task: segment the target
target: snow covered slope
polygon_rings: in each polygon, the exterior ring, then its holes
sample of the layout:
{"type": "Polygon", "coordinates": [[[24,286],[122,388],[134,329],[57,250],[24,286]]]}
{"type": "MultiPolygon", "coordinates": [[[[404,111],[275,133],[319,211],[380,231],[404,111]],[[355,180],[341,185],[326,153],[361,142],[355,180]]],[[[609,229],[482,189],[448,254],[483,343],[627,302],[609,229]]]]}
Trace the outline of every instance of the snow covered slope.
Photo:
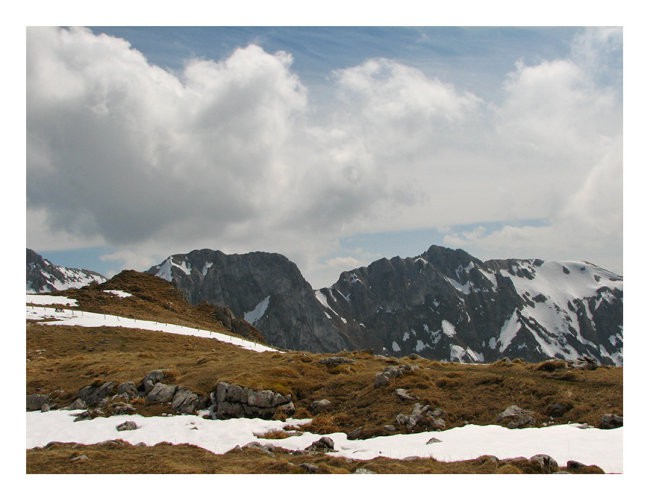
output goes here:
{"type": "Polygon", "coordinates": [[[50,292],[64,290],[71,288],[79,288],[88,285],[93,282],[102,283],[107,279],[98,273],[84,269],[70,268],[55,265],[50,262],[32,250],[27,248],[26,253],[27,257],[26,264],[26,292],[50,292]]]}

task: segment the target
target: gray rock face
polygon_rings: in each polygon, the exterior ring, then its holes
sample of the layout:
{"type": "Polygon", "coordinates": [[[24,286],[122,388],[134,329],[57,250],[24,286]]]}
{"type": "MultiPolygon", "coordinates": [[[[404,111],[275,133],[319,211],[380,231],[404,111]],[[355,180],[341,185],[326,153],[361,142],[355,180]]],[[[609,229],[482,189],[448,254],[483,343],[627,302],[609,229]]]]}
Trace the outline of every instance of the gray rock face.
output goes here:
{"type": "Polygon", "coordinates": [[[332,405],[331,401],[326,399],[322,399],[313,402],[310,404],[309,409],[312,413],[317,414],[326,410],[330,408],[332,405]]]}
{"type": "Polygon", "coordinates": [[[141,383],[141,387],[143,388],[145,393],[149,393],[156,383],[163,381],[165,377],[163,370],[153,370],[148,373],[143,379],[141,383]]]}
{"type": "Polygon", "coordinates": [[[268,390],[256,390],[225,382],[219,382],[215,390],[211,393],[212,404],[210,408],[210,418],[215,419],[223,419],[244,417],[253,418],[271,419],[277,414],[292,415],[295,411],[295,407],[291,399],[291,395],[284,395],[268,390]]]}
{"type": "Polygon", "coordinates": [[[196,304],[203,302],[230,308],[236,317],[244,318],[262,332],[268,343],[281,348],[304,350],[316,352],[337,352],[350,346],[327,318],[310,285],[303,277],[295,264],[282,255],[262,252],[256,252],[240,255],[227,255],[221,252],[205,249],[171,256],[162,263],[149,269],[148,273],[156,275],[171,282],[184,293],[189,302],[196,304]]]}

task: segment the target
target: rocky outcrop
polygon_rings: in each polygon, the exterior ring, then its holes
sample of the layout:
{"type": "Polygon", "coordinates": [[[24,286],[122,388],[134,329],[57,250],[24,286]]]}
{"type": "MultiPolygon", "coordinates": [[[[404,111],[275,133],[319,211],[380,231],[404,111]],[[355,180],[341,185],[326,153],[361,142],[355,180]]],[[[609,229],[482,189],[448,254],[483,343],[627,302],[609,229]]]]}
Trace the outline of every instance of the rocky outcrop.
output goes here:
{"type": "Polygon", "coordinates": [[[614,414],[605,414],[601,417],[599,427],[602,429],[611,429],[618,428],[623,426],[623,416],[618,415],[614,414]]]}
{"type": "Polygon", "coordinates": [[[26,411],[42,411],[50,409],[50,402],[49,395],[43,394],[32,394],[26,396],[26,411]]]}
{"type": "Polygon", "coordinates": [[[283,395],[270,390],[256,390],[225,382],[219,382],[211,395],[210,418],[216,419],[241,418],[239,417],[253,418],[272,419],[277,415],[293,415],[295,408],[290,395],[283,395]]]}

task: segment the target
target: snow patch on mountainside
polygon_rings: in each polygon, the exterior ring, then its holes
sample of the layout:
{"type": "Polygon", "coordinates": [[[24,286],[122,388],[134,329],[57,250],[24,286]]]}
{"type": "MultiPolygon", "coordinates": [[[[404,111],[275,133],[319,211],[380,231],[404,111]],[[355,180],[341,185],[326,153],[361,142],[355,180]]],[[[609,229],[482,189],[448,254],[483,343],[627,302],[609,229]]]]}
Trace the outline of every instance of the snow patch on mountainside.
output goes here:
{"type": "Polygon", "coordinates": [[[270,297],[271,296],[267,296],[256,305],[254,309],[244,314],[244,318],[248,323],[253,324],[259,320],[265,313],[269,305],[270,297]]]}

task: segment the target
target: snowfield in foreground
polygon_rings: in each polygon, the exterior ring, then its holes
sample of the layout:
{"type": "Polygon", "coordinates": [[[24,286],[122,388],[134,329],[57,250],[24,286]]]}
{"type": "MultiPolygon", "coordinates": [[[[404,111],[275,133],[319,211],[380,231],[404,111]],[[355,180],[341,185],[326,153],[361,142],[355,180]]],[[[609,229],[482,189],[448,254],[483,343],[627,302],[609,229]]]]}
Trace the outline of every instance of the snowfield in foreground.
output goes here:
{"type": "MultiPolygon", "coordinates": [[[[401,459],[411,456],[430,457],[443,461],[470,460],[486,454],[494,455],[502,459],[524,456],[528,458],[536,454],[547,454],[554,458],[561,467],[570,459],[589,465],[596,464],[608,473],[623,473],[623,428],[605,430],[568,425],[513,430],[494,425],[482,426],[468,425],[444,431],[377,437],[364,440],[349,440],[344,433],[325,434],[334,441],[335,451],[331,455],[365,460],[380,456],[401,459]],[[441,441],[427,444],[433,437],[441,441]]],[[[51,442],[71,442],[91,444],[114,439],[121,439],[132,444],[144,443],[151,446],[165,441],[174,444],[189,443],[219,454],[254,441],[264,444],[270,444],[291,450],[304,449],[323,436],[310,433],[281,439],[261,439],[254,435],[307,423],[308,419],[289,419],[285,422],[254,419],[208,420],[196,415],[186,415],[163,417],[145,417],[138,415],[121,415],[74,422],[74,418],[80,411],[58,410],[56,411],[27,413],[27,448],[42,447],[51,442]],[[118,432],[115,426],[127,420],[133,421],[140,427],[135,430],[118,432]]]]}

